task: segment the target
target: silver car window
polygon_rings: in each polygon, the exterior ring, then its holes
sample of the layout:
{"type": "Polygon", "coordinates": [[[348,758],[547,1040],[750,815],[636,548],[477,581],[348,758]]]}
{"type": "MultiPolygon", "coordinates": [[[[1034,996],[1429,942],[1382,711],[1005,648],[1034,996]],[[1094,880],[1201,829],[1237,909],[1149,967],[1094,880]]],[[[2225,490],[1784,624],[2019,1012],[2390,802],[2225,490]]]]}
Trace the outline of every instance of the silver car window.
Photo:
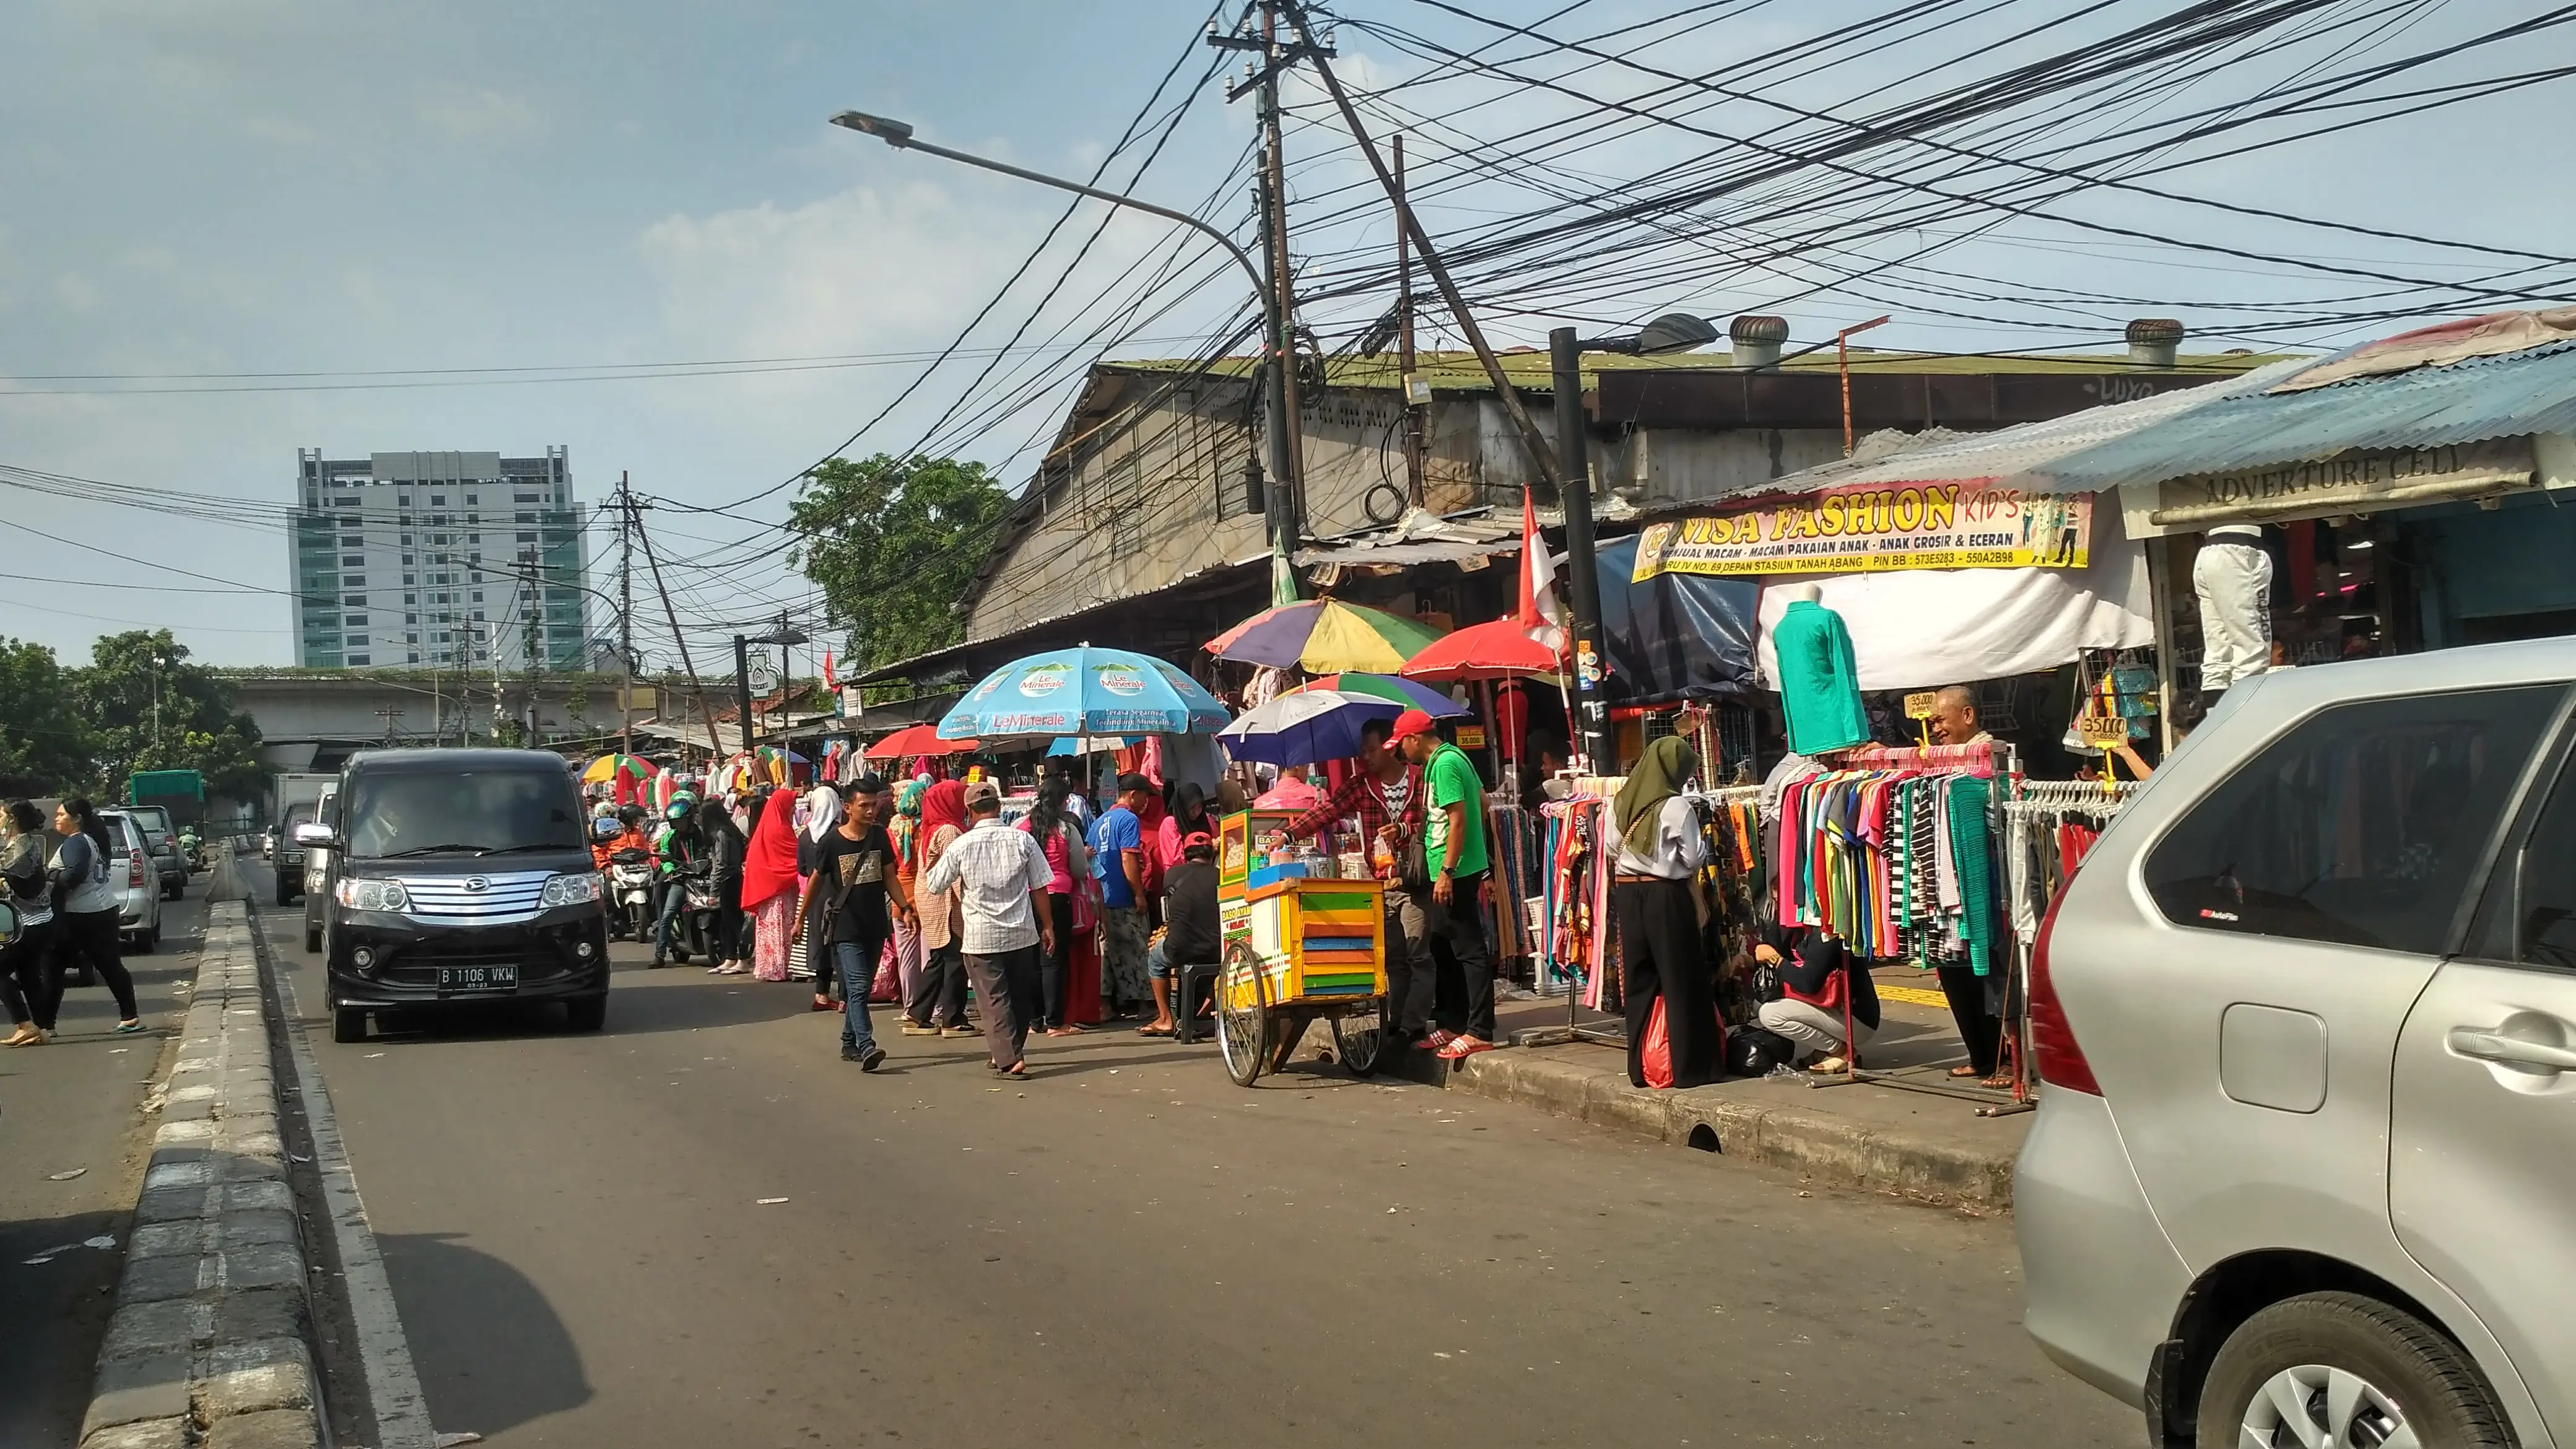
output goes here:
{"type": "Polygon", "coordinates": [[[2363,700],[2320,710],[2272,741],[2190,809],[2146,856],[2144,882],[2165,917],[2179,925],[2425,953],[2441,951],[2520,777],[2566,691],[2552,685],[2363,700]]]}

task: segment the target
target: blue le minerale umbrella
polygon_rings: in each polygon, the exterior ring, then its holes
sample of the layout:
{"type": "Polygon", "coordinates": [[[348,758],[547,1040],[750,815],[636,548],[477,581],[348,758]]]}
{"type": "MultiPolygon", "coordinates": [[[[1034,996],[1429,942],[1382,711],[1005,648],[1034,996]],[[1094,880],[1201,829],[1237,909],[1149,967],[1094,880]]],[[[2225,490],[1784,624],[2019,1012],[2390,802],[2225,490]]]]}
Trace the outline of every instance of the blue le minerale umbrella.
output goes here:
{"type": "Polygon", "coordinates": [[[1171,663],[1135,651],[1083,646],[1029,655],[997,669],[971,689],[938,724],[940,739],[1039,737],[1211,733],[1228,723],[1228,712],[1209,692],[1171,663]]]}

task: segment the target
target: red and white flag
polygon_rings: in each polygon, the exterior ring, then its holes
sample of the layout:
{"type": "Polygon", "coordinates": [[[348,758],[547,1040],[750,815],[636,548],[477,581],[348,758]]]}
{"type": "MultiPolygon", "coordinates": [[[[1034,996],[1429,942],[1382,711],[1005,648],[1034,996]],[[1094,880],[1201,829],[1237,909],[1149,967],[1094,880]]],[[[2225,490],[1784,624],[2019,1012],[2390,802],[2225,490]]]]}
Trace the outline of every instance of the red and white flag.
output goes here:
{"type": "Polygon", "coordinates": [[[827,692],[838,688],[835,676],[834,658],[832,650],[827,646],[824,652],[821,663],[822,685],[827,692]]]}
{"type": "Polygon", "coordinates": [[[1556,564],[1536,521],[1534,503],[1528,489],[1524,493],[1524,525],[1518,619],[1528,637],[1560,655],[1567,647],[1566,611],[1555,594],[1556,564]]]}

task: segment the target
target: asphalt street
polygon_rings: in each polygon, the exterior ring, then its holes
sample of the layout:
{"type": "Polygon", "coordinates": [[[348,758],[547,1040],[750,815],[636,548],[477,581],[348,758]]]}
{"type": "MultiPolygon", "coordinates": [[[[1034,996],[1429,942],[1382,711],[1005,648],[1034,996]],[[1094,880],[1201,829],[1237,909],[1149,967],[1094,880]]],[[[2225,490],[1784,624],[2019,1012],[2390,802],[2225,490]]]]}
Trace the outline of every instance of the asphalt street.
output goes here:
{"type": "Polygon", "coordinates": [[[118,1012],[105,984],[67,988],[54,1043],[0,1052],[0,1445],[73,1444],[89,1401],[93,1364],[109,1315],[131,1209],[139,1189],[145,1151],[141,1108],[163,1052],[185,1009],[210,875],[198,874],[181,901],[163,902],[162,942],[152,955],[125,954],[148,1033],[121,1038],[110,1033],[118,1012]]]}
{"type": "Polygon", "coordinates": [[[1409,1084],[1359,1083],[1320,1065],[1235,1089],[1206,1045],[1182,1049],[1119,1029],[1032,1047],[1033,1081],[997,1087],[975,1041],[885,1037],[893,1059],[875,1076],[837,1060],[837,1019],[808,1014],[806,988],[645,967],[625,946],[604,1034],[567,1036],[553,1011],[406,1021],[358,1046],[329,1042],[322,975],[291,910],[262,912],[322,1067],[437,1429],[498,1445],[1273,1445],[2135,1445],[2137,1418],[2049,1366],[2024,1335],[2009,1223],[1821,1191],[1760,1170],[1409,1084]]]}

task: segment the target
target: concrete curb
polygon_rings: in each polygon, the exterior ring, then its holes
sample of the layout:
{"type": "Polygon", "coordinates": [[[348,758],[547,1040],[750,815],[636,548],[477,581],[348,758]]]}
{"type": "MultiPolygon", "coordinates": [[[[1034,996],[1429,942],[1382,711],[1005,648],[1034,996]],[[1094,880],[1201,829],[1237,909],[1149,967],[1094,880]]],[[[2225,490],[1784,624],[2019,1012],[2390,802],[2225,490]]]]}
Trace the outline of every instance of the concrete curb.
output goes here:
{"type": "Polygon", "coordinates": [[[1623,1070],[1581,1066],[1546,1049],[1507,1048],[1479,1054],[1453,1066],[1419,1052],[1410,1052],[1397,1070],[1413,1081],[1543,1110],[1551,1114],[1780,1169],[1829,1185],[1898,1195],[1930,1204],[1988,1213],[2010,1211],[2015,1151],[2011,1146],[1985,1150],[1917,1138],[1834,1116],[1748,1100],[1722,1087],[1656,1092],[1630,1086],[1623,1070]]]}
{"type": "Polygon", "coordinates": [[[211,904],[177,1060],[163,1089],[160,1114],[114,1310],[97,1362],[92,1400],[81,1429],[81,1449],[306,1449],[323,1444],[304,1249],[281,1141],[266,1008],[245,905],[232,901],[211,904]]]}

